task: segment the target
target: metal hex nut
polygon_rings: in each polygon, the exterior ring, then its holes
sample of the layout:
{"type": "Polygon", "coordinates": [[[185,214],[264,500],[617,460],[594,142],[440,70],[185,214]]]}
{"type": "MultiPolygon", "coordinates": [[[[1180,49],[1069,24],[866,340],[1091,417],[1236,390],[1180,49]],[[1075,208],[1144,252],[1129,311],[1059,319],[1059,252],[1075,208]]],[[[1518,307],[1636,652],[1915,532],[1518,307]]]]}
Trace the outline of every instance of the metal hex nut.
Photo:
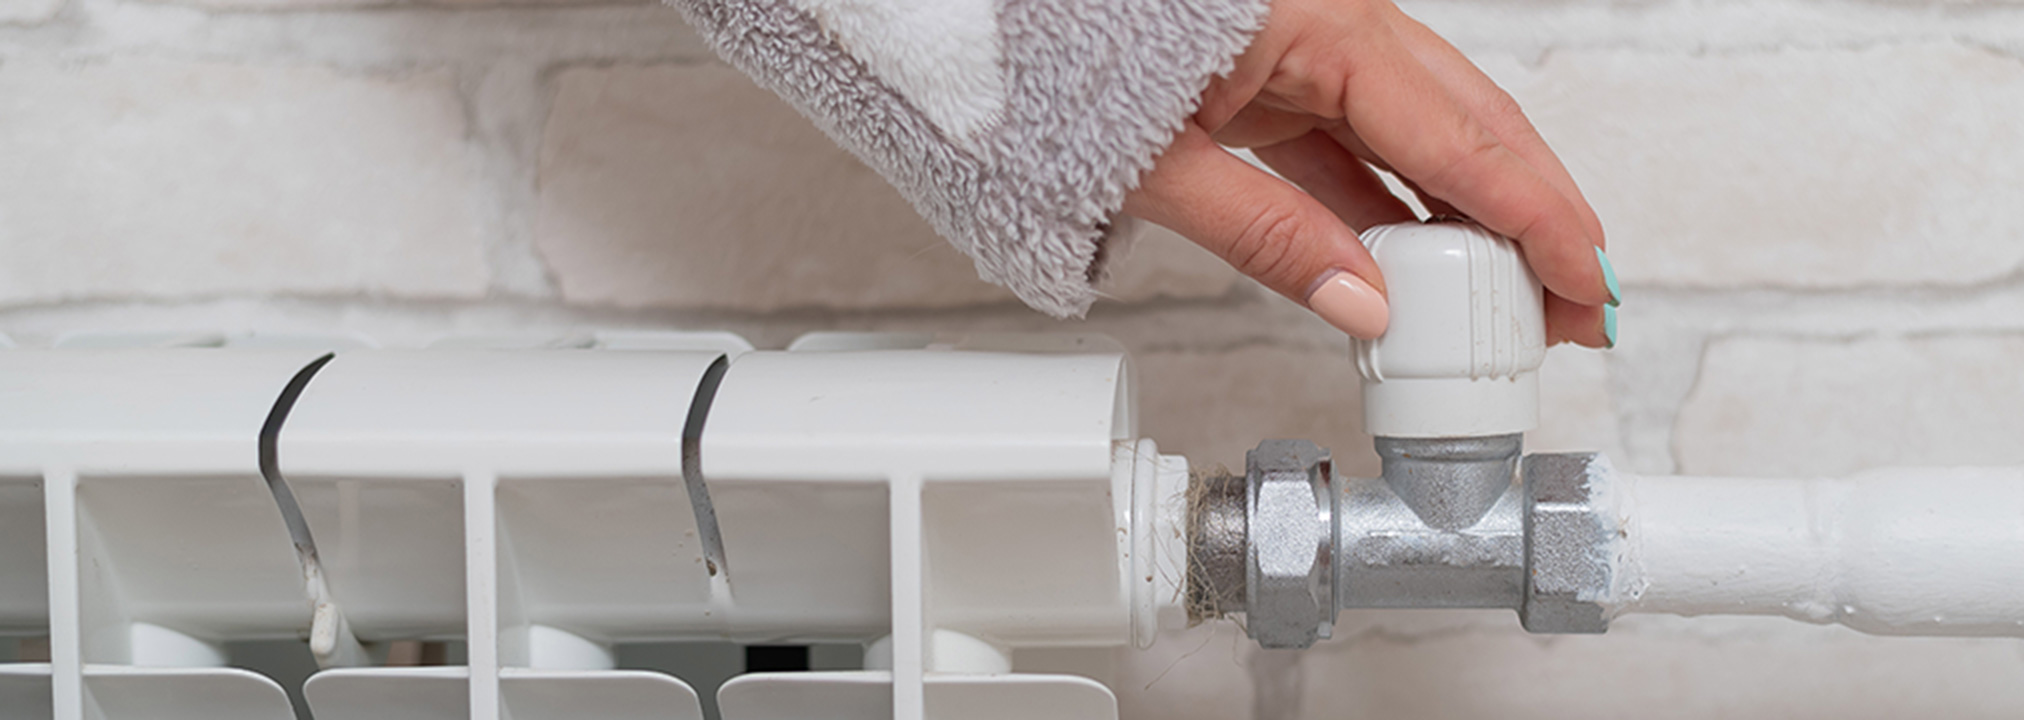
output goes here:
{"type": "Polygon", "coordinates": [[[1307,440],[1265,440],[1247,454],[1249,556],[1247,560],[1246,619],[1249,635],[1266,648],[1303,648],[1329,636],[1335,613],[1334,583],[1335,495],[1331,490],[1333,468],[1327,451],[1307,440]]]}
{"type": "Polygon", "coordinates": [[[1525,458],[1522,469],[1525,494],[1526,552],[1525,598],[1519,614],[1525,630],[1537,633],[1603,633],[1609,622],[1600,600],[1609,597],[1613,573],[1612,558],[1617,541],[1615,514],[1600,503],[1598,482],[1607,482],[1615,476],[1606,459],[1595,453],[1534,454],[1525,458]]]}

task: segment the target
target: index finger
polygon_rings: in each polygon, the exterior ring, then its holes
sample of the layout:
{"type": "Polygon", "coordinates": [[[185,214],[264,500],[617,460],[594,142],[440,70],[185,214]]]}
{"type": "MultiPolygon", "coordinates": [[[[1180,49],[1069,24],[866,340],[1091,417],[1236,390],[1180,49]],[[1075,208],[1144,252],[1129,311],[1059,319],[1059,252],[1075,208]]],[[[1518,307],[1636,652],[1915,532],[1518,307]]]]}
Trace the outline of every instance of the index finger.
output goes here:
{"type": "Polygon", "coordinates": [[[1589,205],[1565,166],[1546,143],[1514,100],[1451,44],[1420,22],[1410,17],[1399,16],[1395,25],[1403,43],[1437,79],[1441,79],[1459,101],[1493,133],[1568,198],[1582,217],[1585,229],[1598,246],[1606,246],[1605,233],[1599,218],[1589,205]]]}

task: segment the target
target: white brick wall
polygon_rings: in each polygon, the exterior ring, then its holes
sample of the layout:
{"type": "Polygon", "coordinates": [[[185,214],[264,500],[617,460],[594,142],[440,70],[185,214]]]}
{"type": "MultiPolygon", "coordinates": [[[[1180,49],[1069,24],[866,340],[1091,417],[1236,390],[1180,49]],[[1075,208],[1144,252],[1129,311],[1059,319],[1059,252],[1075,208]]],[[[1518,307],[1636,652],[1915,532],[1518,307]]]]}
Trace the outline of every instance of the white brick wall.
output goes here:
{"type": "Polygon", "coordinates": [[[0,157],[9,158],[0,175],[0,302],[275,293],[477,297],[486,289],[477,159],[464,139],[467,129],[450,74],[424,71],[391,76],[361,76],[313,67],[265,66],[135,57],[70,63],[15,61],[0,67],[0,157]]]}
{"type": "Polygon", "coordinates": [[[1700,381],[1680,412],[1675,444],[1682,472],[1713,475],[1839,474],[1888,465],[2024,465],[2024,442],[2020,442],[2018,418],[2024,411],[2024,333],[1907,336],[1903,337],[1795,339],[1779,337],[1726,338],[1711,342],[1703,359],[1700,381]]]}
{"type": "MultiPolygon", "coordinates": [[[[1146,433],[1204,463],[1233,465],[1261,437],[1314,437],[1356,473],[1376,468],[1359,426],[1354,375],[1339,334],[1167,233],[1146,237],[1088,321],[1059,324],[1019,307],[935,239],[894,194],[779,103],[715,63],[670,9],[625,0],[0,0],[0,332],[33,346],[70,331],[131,329],[359,333],[402,347],[457,333],[563,334],[588,328],[726,328],[769,348],[811,329],[1102,331],[1135,351],[1146,433]]],[[[1676,2],[1410,0],[1407,6],[1507,84],[1583,182],[1612,232],[1612,255],[1627,286],[1620,347],[1609,353],[1556,349],[1546,369],[1545,425],[1529,437],[1534,449],[1603,449],[1639,472],[1831,474],[1890,464],[2024,463],[2024,122],[2024,2],[1808,0],[1676,2]]],[[[2016,641],[1881,639],[1776,620],[1635,619],[1599,639],[1523,636],[1508,613],[1350,613],[1337,640],[1303,656],[1255,651],[1225,631],[1176,635],[1150,654],[1088,664],[1118,687],[1127,718],[1544,717],[2024,717],[2024,655],[2016,641]]]]}
{"type": "Polygon", "coordinates": [[[1813,288],[1900,285],[1965,285],[2011,275],[2024,263],[2024,213],[2014,211],[2024,192],[2024,163],[1996,161],[2024,155],[2024,61],[1962,43],[1920,43],[1841,49],[1754,49],[1701,54],[1640,50],[1553,51],[1534,67],[1497,73],[1564,157],[1602,216],[1609,219],[1613,257],[1625,282],[1668,286],[1813,288]]]}
{"type": "Polygon", "coordinates": [[[59,11],[63,0],[0,0],[0,28],[9,25],[27,25],[39,23],[51,19],[59,11]]]}
{"type": "Polygon", "coordinates": [[[569,303],[626,306],[722,307],[764,311],[803,306],[856,307],[969,304],[1005,300],[1010,294],[978,280],[970,262],[939,238],[884,179],[840,149],[791,108],[726,65],[571,67],[554,74],[554,96],[541,147],[535,239],[569,303]]]}

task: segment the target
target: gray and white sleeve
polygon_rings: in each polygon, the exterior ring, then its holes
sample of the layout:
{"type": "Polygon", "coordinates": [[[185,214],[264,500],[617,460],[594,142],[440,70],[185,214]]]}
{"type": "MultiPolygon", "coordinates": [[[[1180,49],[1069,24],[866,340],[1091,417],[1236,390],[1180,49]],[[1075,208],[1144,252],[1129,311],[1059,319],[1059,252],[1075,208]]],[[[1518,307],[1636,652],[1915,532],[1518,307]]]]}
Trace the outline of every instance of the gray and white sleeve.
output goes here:
{"type": "Polygon", "coordinates": [[[981,278],[1006,286],[1029,305],[1057,317],[1086,313],[1124,232],[1119,213],[1126,195],[1192,114],[1211,77],[1228,71],[1266,17],[1267,0],[670,0],[726,60],[787,100],[839,143],[887,178],[945,238],[976,261],[981,278]]]}

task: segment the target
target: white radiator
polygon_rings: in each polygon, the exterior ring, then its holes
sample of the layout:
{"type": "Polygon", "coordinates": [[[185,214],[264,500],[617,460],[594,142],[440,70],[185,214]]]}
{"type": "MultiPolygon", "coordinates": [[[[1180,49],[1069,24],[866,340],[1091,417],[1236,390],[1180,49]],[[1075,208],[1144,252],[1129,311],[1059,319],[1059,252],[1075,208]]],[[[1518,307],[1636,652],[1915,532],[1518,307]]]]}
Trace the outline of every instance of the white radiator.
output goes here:
{"type": "Polygon", "coordinates": [[[1128,365],[1113,343],[1092,337],[980,337],[958,347],[924,347],[910,336],[810,335],[788,352],[756,352],[729,335],[653,338],[657,350],[562,350],[68,349],[0,351],[0,632],[48,635],[50,662],[0,665],[0,715],[65,719],[292,719],[284,689],[261,674],[225,666],[224,641],[307,637],[323,668],[301,690],[318,720],[409,718],[702,718],[696,691],[680,677],[613,668],[613,643],[644,640],[841,641],[869,643],[866,671],[744,674],[717,695],[725,720],[922,718],[1115,718],[1113,693],[1086,677],[1010,673],[1013,648],[1147,644],[1162,617],[1175,624],[1184,557],[1178,544],[1187,466],[1135,437],[1128,365]],[[375,648],[412,638],[465,640],[469,664],[458,667],[375,667],[375,648]]]}
{"type": "Polygon", "coordinates": [[[1129,362],[1113,341],[1088,335],[978,336],[942,345],[917,335],[814,334],[779,352],[760,352],[727,334],[602,335],[549,344],[578,349],[375,350],[341,342],[184,336],[65,339],[54,349],[0,349],[0,635],[47,636],[49,662],[0,663],[0,718],[79,720],[286,720],[295,716],[286,690],[264,675],[227,666],[227,641],[306,638],[321,668],[299,690],[317,720],[534,720],[570,718],[701,720],[704,706],[691,683],[660,672],[615,669],[614,644],[659,641],[864,644],[864,671],[748,673],[723,684],[714,698],[724,720],[1102,720],[1118,717],[1112,690],[1084,676],[1014,673],[1015,649],[1148,646],[1160,631],[1189,623],[1183,599],[1227,596],[1261,644],[1294,648],[1327,636],[1337,609],[1355,607],[1509,607],[1538,632],[1598,632],[1622,612],[1775,614],[1887,634],[2024,636],[2024,468],[1879,471],[1843,480],[1743,480],[1628,476],[1594,454],[1532,455],[1515,484],[1516,440],[1486,482],[1496,493],[1474,524],[1428,525],[1386,479],[1340,478],[1311,443],[1262,442],[1243,476],[1190,476],[1188,463],[1137,436],[1129,362]],[[390,641],[463,640],[467,664],[393,668],[379,662],[390,641]]]}

